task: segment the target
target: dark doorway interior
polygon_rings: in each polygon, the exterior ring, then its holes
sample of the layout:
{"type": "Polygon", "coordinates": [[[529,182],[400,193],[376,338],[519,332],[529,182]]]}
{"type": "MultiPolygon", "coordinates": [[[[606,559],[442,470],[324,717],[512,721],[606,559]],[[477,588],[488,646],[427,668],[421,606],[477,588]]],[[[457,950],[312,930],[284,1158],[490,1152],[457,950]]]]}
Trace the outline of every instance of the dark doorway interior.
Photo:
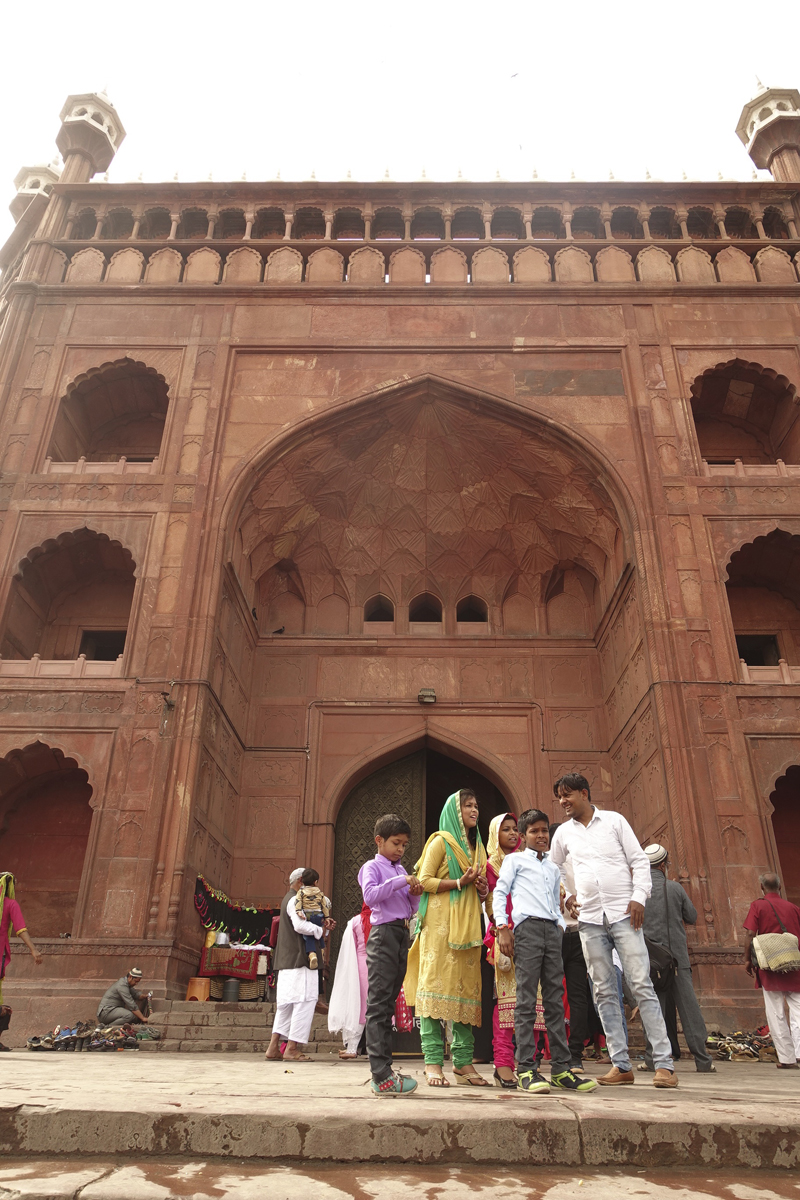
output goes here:
{"type": "Polygon", "coordinates": [[[780,870],[786,898],[800,906],[800,766],[793,766],[777,780],[775,791],[769,796],[774,809],[772,819],[773,828],[780,861],[780,870]]]}
{"type": "Polygon", "coordinates": [[[488,839],[489,825],[493,817],[509,810],[508,802],[499,789],[478,772],[436,751],[426,751],[425,768],[426,795],[425,812],[425,838],[438,829],[441,811],[449,795],[462,788],[470,788],[475,791],[480,809],[479,829],[485,846],[488,839]]]}

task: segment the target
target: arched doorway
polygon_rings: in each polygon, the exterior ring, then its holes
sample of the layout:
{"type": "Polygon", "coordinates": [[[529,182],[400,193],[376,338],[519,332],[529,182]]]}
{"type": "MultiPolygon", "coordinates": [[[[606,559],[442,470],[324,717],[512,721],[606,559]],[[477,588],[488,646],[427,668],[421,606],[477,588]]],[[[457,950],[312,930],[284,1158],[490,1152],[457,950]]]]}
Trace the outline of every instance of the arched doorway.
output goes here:
{"type": "Polygon", "coordinates": [[[18,896],[33,937],[55,937],[72,931],[92,816],[90,801],[92,791],[86,772],[59,750],[39,742],[19,750],[13,750],[0,761],[0,869],[11,871],[17,878],[18,896]]]}
{"type": "MultiPolygon", "coordinates": [[[[423,749],[378,769],[352,789],[342,804],[336,821],[333,893],[333,901],[340,932],[347,920],[361,910],[362,900],[356,877],[361,865],[375,854],[373,831],[377,816],[394,811],[409,822],[413,833],[403,862],[411,872],[427,837],[438,828],[439,815],[448,795],[458,788],[473,788],[481,809],[480,830],[485,843],[488,837],[489,823],[494,816],[509,809],[509,803],[500,790],[479,772],[437,751],[423,749]]],[[[333,949],[339,949],[337,938],[333,949]]]]}
{"type": "Polygon", "coordinates": [[[770,798],[773,808],[772,823],[780,864],[780,872],[786,896],[793,903],[800,905],[800,765],[790,766],[785,774],[778,779],[770,798]]]}

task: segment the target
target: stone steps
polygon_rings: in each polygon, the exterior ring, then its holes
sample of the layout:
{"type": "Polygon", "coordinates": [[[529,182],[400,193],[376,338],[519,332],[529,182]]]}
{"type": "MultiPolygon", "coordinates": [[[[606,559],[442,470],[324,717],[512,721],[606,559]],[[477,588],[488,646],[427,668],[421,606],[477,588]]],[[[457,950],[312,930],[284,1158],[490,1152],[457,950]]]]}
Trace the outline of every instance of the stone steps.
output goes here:
{"type": "MultiPolygon", "coordinates": [[[[264,1053],[269,1040],[275,1011],[275,1003],[236,1003],[156,1000],[153,1004],[153,1024],[161,1033],[160,1041],[140,1041],[140,1049],[150,1052],[218,1053],[223,1052],[264,1053]]],[[[326,1015],[315,1014],[307,1052],[326,1055],[338,1052],[342,1042],[333,1040],[328,1030],[326,1015]]]]}

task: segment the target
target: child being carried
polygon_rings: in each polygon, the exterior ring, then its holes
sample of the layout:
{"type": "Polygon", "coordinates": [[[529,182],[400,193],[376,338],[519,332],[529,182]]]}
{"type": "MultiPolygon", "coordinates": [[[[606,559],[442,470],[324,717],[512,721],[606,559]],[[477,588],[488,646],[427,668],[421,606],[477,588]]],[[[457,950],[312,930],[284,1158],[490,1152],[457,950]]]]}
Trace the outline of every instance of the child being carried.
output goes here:
{"type": "MultiPolygon", "coordinates": [[[[330,916],[331,910],[330,902],[320,888],[316,886],[320,874],[312,868],[307,868],[302,875],[302,887],[297,891],[296,912],[298,917],[321,927],[330,916]]],[[[312,935],[302,935],[308,955],[308,967],[312,970],[318,970],[317,940],[312,935]]]]}

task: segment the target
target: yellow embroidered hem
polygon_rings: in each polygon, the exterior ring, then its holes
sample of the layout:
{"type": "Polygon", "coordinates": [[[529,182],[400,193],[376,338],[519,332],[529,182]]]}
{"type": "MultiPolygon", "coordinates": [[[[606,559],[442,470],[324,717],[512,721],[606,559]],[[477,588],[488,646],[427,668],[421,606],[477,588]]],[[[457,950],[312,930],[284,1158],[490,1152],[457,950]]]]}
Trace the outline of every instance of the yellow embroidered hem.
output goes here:
{"type": "Polygon", "coordinates": [[[462,998],[438,996],[434,994],[418,991],[416,996],[415,1017],[428,1017],[443,1020],[451,1020],[474,1026],[480,1026],[482,1022],[481,1002],[462,998]]]}

